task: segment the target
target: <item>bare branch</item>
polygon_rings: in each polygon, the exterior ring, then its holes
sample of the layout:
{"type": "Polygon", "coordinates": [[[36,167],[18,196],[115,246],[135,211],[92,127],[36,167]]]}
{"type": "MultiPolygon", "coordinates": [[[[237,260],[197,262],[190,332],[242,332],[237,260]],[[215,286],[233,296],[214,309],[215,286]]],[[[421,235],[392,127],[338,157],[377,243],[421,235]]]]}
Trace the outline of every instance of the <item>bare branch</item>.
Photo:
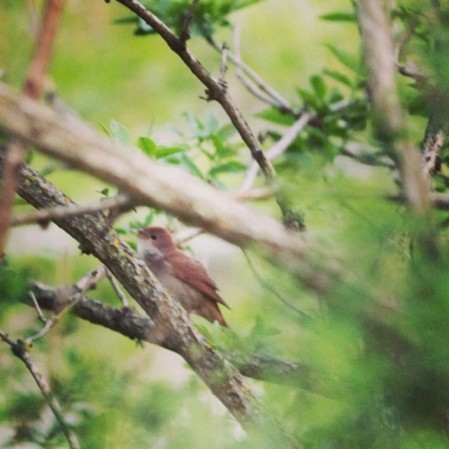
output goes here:
{"type": "MultiPolygon", "coordinates": [[[[310,113],[303,112],[300,117],[285,133],[282,137],[266,154],[267,159],[271,161],[281,155],[295,139],[313,117],[310,113]]],[[[258,173],[259,168],[253,161],[247,171],[246,176],[238,192],[241,193],[248,191],[253,185],[258,173]]]]}
{"type": "Polygon", "coordinates": [[[127,308],[129,307],[129,303],[126,297],[122,291],[116,280],[109,270],[106,269],[106,274],[107,278],[111,285],[115,293],[124,307],[127,308]]]}
{"type": "Polygon", "coordinates": [[[196,6],[198,2],[198,0],[192,0],[187,12],[184,17],[180,34],[179,39],[185,44],[190,37],[190,30],[189,30],[194,14],[196,6]]]}
{"type": "Polygon", "coordinates": [[[265,157],[263,152],[260,148],[257,140],[241,113],[234,105],[225,87],[210,74],[207,70],[193,55],[186,47],[184,42],[180,39],[156,16],[147,9],[137,0],[116,0],[120,3],[132,11],[154,29],[168,45],[182,60],[192,72],[206,87],[206,91],[207,99],[217,101],[225,111],[241,137],[248,147],[253,157],[259,165],[261,170],[266,178],[270,180],[275,176],[275,172],[272,166],[265,157]]]}
{"type": "Polygon", "coordinates": [[[43,17],[36,40],[33,58],[28,71],[24,88],[24,93],[30,97],[36,99],[41,98],[44,88],[45,79],[52,54],[55,41],[58,23],[61,15],[63,4],[63,0],[47,0],[43,17]]]}
{"type": "Polygon", "coordinates": [[[45,321],[45,325],[39,332],[32,336],[27,337],[27,340],[31,343],[47,334],[53,327],[62,315],[75,305],[79,299],[83,297],[85,293],[95,285],[100,279],[106,275],[106,269],[103,265],[98,268],[93,270],[81,278],[72,288],[78,293],[72,297],[70,302],[66,303],[63,308],[57,310],[50,318],[45,321]]]}
{"type": "Polygon", "coordinates": [[[418,213],[425,213],[429,206],[429,197],[428,186],[423,172],[419,153],[406,136],[405,124],[397,93],[395,78],[395,53],[390,30],[383,1],[361,0],[358,3],[358,17],[364,49],[365,64],[368,69],[369,90],[374,112],[375,124],[386,148],[392,147],[397,158],[403,189],[411,207],[418,213]]]}
{"type": "Polygon", "coordinates": [[[80,449],[79,441],[66,422],[60,404],[54,396],[50,388],[49,383],[35,363],[32,361],[29,353],[30,343],[22,340],[12,341],[4,332],[0,331],[0,340],[8,344],[11,348],[12,353],[23,362],[27,369],[30,373],[55,417],[58,422],[59,426],[71,449],[80,449]]]}
{"type": "Polygon", "coordinates": [[[222,44],[221,52],[221,56],[220,73],[219,82],[224,86],[226,86],[226,72],[228,67],[227,66],[227,62],[229,47],[226,43],[222,44]]]}
{"type": "Polygon", "coordinates": [[[73,204],[66,206],[59,206],[49,209],[44,209],[18,215],[12,216],[10,222],[10,226],[17,226],[26,224],[47,222],[56,219],[71,216],[81,215],[114,209],[132,208],[134,205],[128,196],[123,194],[121,194],[115,197],[105,198],[100,199],[99,201],[86,204],[73,204]]]}
{"type": "MultiPolygon", "coordinates": [[[[240,29],[236,26],[234,29],[234,53],[230,52],[228,53],[229,59],[236,67],[236,75],[243,83],[251,91],[263,101],[291,114],[296,115],[297,113],[288,101],[259,75],[252,69],[242,61],[240,51],[240,29]],[[256,90],[252,91],[254,84],[256,90]]],[[[207,41],[218,51],[219,47],[211,37],[207,41]]]]}
{"type": "Polygon", "coordinates": [[[348,145],[340,151],[342,155],[348,157],[357,161],[363,164],[368,165],[381,167],[385,167],[393,170],[397,167],[391,159],[389,159],[376,157],[376,155],[368,151],[363,151],[363,149],[358,151],[354,149],[348,145]]]}
{"type": "Polygon", "coordinates": [[[29,293],[29,295],[32,301],[34,308],[35,308],[38,315],[39,320],[45,324],[47,322],[47,318],[44,315],[34,294],[31,290],[29,293]]]}
{"type": "MultiPolygon", "coordinates": [[[[42,94],[44,86],[44,82],[52,52],[56,35],[57,24],[61,15],[62,7],[62,0],[47,0],[45,6],[45,11],[36,40],[33,57],[27,74],[24,89],[24,93],[31,98],[36,99],[40,98],[42,94]]],[[[7,147],[7,154],[5,167],[3,171],[3,185],[0,200],[0,260],[3,256],[4,246],[6,242],[6,235],[9,225],[9,220],[17,183],[17,179],[20,167],[26,153],[26,144],[18,139],[12,139],[7,147]]]]}
{"type": "MultiPolygon", "coordinates": [[[[441,210],[449,210],[449,194],[446,193],[432,192],[430,194],[430,200],[434,208],[441,210]]],[[[406,200],[403,195],[399,194],[390,194],[385,197],[392,201],[401,202],[405,202],[406,200]]]]}
{"type": "MultiPolygon", "coordinates": [[[[188,223],[203,229],[242,247],[254,246],[261,249],[274,261],[281,263],[297,274],[309,287],[321,293],[341,274],[339,264],[319,256],[318,247],[311,254],[309,245],[297,234],[286,231],[283,226],[268,216],[259,213],[232,199],[225,193],[173,167],[165,166],[151,160],[138,151],[121,147],[88,127],[81,121],[67,121],[46,107],[16,94],[4,85],[0,84],[0,128],[8,133],[18,135],[31,142],[48,155],[55,157],[115,185],[139,203],[160,208],[188,223]],[[318,268],[325,260],[326,266],[318,268]]],[[[45,204],[37,207],[52,207],[57,204],[45,204]]],[[[61,203],[67,205],[67,201],[61,203]]]]}

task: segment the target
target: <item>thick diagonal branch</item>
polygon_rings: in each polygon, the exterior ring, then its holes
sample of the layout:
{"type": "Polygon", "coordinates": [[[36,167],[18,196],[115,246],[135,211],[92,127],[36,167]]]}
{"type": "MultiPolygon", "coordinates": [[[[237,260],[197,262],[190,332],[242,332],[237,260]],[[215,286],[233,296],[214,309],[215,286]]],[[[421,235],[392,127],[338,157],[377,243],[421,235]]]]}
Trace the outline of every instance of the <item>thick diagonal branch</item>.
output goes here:
{"type": "Polygon", "coordinates": [[[45,153],[117,186],[138,203],[160,208],[188,223],[197,226],[241,247],[254,246],[261,249],[271,260],[279,262],[297,275],[312,290],[323,293],[340,274],[340,265],[322,256],[317,247],[313,250],[295,233],[289,232],[275,220],[233,200],[230,196],[175,168],[160,164],[151,160],[137,150],[123,147],[101,135],[77,119],[66,120],[48,108],[15,93],[4,84],[0,84],[0,129],[29,141],[45,153]]]}

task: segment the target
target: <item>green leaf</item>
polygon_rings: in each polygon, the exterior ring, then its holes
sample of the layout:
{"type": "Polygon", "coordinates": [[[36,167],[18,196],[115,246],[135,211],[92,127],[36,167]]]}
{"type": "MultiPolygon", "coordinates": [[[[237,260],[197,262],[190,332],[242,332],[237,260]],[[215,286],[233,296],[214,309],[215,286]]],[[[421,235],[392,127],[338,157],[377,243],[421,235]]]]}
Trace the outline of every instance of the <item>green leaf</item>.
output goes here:
{"type": "Polygon", "coordinates": [[[204,179],[203,175],[198,167],[186,153],[182,153],[180,156],[179,163],[187,169],[190,173],[199,178],[204,179]]]}
{"type": "Polygon", "coordinates": [[[234,126],[232,124],[228,123],[220,128],[217,132],[216,135],[221,139],[226,140],[236,134],[236,130],[234,126]]]}
{"type": "Polygon", "coordinates": [[[304,89],[300,88],[296,88],[296,90],[301,98],[307,106],[309,106],[315,109],[319,108],[319,100],[315,95],[308,91],[304,89]]]}
{"type": "Polygon", "coordinates": [[[324,74],[333,79],[347,86],[352,88],[353,86],[353,82],[346,76],[340,72],[335,71],[327,69],[324,69],[324,74]]]}
{"type": "Polygon", "coordinates": [[[320,16],[318,17],[322,20],[330,21],[347,22],[354,22],[356,21],[356,17],[353,11],[336,11],[334,12],[328,13],[320,16]]]}
{"type": "Polygon", "coordinates": [[[201,140],[208,135],[208,133],[203,123],[196,117],[191,113],[190,112],[186,114],[187,121],[190,128],[193,134],[197,139],[201,140]]]}
{"type": "Polygon", "coordinates": [[[408,112],[412,115],[427,117],[429,114],[429,106],[421,93],[412,93],[409,98],[407,106],[408,112]]]}
{"type": "MultiPolygon", "coordinates": [[[[215,153],[216,154],[212,155],[212,158],[217,155],[220,157],[224,157],[228,155],[230,155],[227,146],[223,140],[219,137],[219,136],[215,135],[210,138],[215,149],[215,153]]],[[[205,153],[208,155],[209,157],[209,153],[205,153]]]]}
{"type": "Polygon", "coordinates": [[[342,64],[353,72],[357,72],[358,68],[358,59],[348,52],[347,51],[330,44],[325,45],[330,51],[342,64]]]}
{"type": "Polygon", "coordinates": [[[295,122],[295,118],[290,115],[281,112],[276,108],[273,107],[256,114],[256,116],[265,120],[272,123],[288,126],[290,126],[295,122]]]}
{"type": "Polygon", "coordinates": [[[149,156],[154,156],[158,148],[157,144],[151,139],[147,137],[139,137],[137,143],[138,147],[143,151],[143,153],[149,156]]]}
{"type": "Polygon", "coordinates": [[[185,152],[187,148],[180,145],[175,145],[177,146],[162,146],[156,149],[155,156],[157,159],[173,155],[177,153],[185,152]]]}
{"type": "Polygon", "coordinates": [[[117,25],[124,24],[135,24],[137,21],[137,17],[135,16],[126,16],[128,17],[124,17],[116,19],[111,22],[114,24],[119,24],[117,25]]]}
{"type": "Polygon", "coordinates": [[[110,189],[108,188],[104,188],[100,191],[98,192],[105,197],[108,197],[109,195],[110,189]]]}
{"type": "Polygon", "coordinates": [[[219,123],[216,117],[212,114],[208,114],[205,119],[204,122],[205,128],[208,130],[209,134],[213,134],[217,132],[219,129],[219,123]]]}
{"type": "Polygon", "coordinates": [[[310,82],[317,96],[320,100],[324,100],[326,94],[327,88],[325,83],[322,77],[318,75],[314,75],[310,77],[310,82]]]}
{"type": "Polygon", "coordinates": [[[209,175],[212,177],[219,175],[217,174],[230,173],[234,173],[243,171],[247,168],[244,164],[239,161],[235,160],[227,162],[218,165],[214,167],[209,170],[209,175]]]}

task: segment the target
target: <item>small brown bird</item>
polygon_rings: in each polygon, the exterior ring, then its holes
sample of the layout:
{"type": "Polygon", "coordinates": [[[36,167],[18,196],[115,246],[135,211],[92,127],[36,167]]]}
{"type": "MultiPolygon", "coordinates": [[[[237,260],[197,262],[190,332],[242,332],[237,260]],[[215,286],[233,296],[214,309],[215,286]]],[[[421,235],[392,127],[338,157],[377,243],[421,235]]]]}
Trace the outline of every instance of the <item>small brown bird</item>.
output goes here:
{"type": "Polygon", "coordinates": [[[149,227],[138,231],[138,249],[139,253],[147,265],[163,286],[173,298],[179,301],[188,313],[195,313],[212,322],[216,321],[223,326],[228,326],[217,304],[227,305],[217,292],[218,288],[207,272],[203,265],[197,260],[187,255],[176,246],[169,231],[161,227],[149,227]]]}

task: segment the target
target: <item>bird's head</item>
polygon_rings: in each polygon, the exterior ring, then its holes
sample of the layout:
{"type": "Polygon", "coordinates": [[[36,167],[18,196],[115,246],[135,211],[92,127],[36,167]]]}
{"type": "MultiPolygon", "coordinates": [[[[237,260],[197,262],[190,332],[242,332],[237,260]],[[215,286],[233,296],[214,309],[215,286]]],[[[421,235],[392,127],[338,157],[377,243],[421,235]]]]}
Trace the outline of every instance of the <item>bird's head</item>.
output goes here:
{"type": "Polygon", "coordinates": [[[148,227],[137,231],[138,239],[138,251],[141,256],[153,257],[158,258],[162,258],[174,250],[176,250],[176,246],[169,231],[161,227],[148,227]]]}

